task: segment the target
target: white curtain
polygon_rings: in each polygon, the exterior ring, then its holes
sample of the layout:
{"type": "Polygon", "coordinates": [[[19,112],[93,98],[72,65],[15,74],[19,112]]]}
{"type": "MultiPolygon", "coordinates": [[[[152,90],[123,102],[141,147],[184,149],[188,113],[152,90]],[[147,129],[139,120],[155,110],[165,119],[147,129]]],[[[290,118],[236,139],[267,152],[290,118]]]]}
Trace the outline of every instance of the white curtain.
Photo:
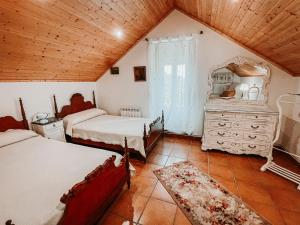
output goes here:
{"type": "Polygon", "coordinates": [[[200,38],[197,34],[192,36],[172,38],[156,40],[152,39],[149,40],[148,52],[150,83],[150,112],[151,116],[158,116],[164,109],[165,117],[165,129],[178,133],[183,133],[191,135],[199,135],[202,133],[203,107],[200,100],[200,86],[199,57],[200,51],[199,47],[200,38]]]}

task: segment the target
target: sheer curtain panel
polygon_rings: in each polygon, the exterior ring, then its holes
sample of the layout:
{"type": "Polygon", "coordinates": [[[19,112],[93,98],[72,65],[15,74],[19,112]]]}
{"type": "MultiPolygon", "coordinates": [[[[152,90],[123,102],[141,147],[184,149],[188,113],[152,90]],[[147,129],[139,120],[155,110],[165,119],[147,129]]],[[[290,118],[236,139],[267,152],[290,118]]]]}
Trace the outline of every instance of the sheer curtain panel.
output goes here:
{"type": "Polygon", "coordinates": [[[150,112],[151,116],[158,116],[164,109],[165,117],[165,129],[166,129],[172,132],[189,134],[190,135],[200,135],[202,131],[203,109],[200,99],[200,81],[199,58],[200,51],[199,47],[200,43],[200,38],[197,34],[192,36],[172,38],[156,40],[152,39],[149,40],[148,52],[150,83],[150,112]]]}

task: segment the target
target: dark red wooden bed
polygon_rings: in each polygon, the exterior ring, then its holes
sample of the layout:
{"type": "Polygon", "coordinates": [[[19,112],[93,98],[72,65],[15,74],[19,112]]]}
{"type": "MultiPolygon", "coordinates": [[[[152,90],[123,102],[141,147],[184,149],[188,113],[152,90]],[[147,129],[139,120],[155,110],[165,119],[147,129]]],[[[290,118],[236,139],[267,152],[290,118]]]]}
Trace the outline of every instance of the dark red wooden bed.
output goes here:
{"type": "MultiPolygon", "coordinates": [[[[130,188],[130,177],[128,151],[126,137],[125,140],[125,153],[120,164],[117,168],[114,163],[116,157],[113,156],[106,160],[103,165],[98,166],[95,170],[88,174],[83,181],[74,185],[68,192],[61,197],[60,202],[65,203],[65,208],[64,213],[58,224],[61,225],[85,225],[96,224],[105,211],[122,190],[125,184],[130,188]]],[[[22,121],[15,120],[12,116],[0,117],[0,132],[3,132],[9,129],[29,129],[22,102],[20,98],[20,103],[22,115],[22,121]]],[[[13,218],[8,218],[6,225],[13,225],[13,218]]]]}
{"type": "MultiPolygon", "coordinates": [[[[68,115],[86,110],[92,108],[96,108],[95,95],[93,91],[93,103],[90,101],[85,101],[83,96],[79,93],[72,94],[70,101],[70,105],[66,105],[62,107],[61,111],[59,113],[55,94],[53,97],[55,109],[55,114],[56,118],[63,118],[68,115]]],[[[146,124],[144,124],[143,139],[146,156],[148,155],[159,140],[163,137],[164,129],[164,115],[162,111],[162,116],[153,121],[149,126],[149,131],[147,135],[146,128],[146,124]]],[[[86,140],[79,138],[74,138],[67,135],[66,136],[67,141],[78,144],[100,148],[118,152],[122,152],[124,148],[120,145],[109,144],[102,142],[97,142],[90,140],[86,140]]],[[[129,148],[129,152],[132,153],[137,154],[143,158],[144,161],[146,161],[146,158],[142,157],[140,154],[138,151],[132,148],[129,148]]]]}

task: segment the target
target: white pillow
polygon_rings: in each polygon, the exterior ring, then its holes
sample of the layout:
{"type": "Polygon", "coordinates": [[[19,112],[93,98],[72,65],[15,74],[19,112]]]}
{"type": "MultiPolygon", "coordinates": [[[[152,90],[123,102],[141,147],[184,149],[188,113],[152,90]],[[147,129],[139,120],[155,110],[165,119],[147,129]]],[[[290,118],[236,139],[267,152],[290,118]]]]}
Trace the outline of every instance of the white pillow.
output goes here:
{"type": "Polygon", "coordinates": [[[11,129],[4,132],[0,132],[0,147],[1,147],[15,143],[23,140],[38,136],[38,134],[30,130],[16,129],[11,129]]]}
{"type": "Polygon", "coordinates": [[[100,109],[94,108],[86,110],[77,113],[71,114],[63,118],[65,119],[63,119],[65,130],[66,128],[66,134],[72,136],[72,126],[74,126],[74,125],[89,119],[99,116],[107,114],[106,111],[100,109]]]}

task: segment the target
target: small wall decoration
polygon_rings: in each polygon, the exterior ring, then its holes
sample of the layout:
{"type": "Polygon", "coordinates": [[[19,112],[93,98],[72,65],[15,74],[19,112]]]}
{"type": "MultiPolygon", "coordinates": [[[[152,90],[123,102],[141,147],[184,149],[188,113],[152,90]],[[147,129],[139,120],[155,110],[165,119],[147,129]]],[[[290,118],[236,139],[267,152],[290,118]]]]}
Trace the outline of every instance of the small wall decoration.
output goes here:
{"type": "Polygon", "coordinates": [[[135,67],[134,68],[134,78],[135,82],[140,81],[146,81],[146,66],[137,66],[135,67]]]}
{"type": "Polygon", "coordinates": [[[111,75],[118,75],[119,73],[119,67],[111,67],[110,71],[111,75]]]}

